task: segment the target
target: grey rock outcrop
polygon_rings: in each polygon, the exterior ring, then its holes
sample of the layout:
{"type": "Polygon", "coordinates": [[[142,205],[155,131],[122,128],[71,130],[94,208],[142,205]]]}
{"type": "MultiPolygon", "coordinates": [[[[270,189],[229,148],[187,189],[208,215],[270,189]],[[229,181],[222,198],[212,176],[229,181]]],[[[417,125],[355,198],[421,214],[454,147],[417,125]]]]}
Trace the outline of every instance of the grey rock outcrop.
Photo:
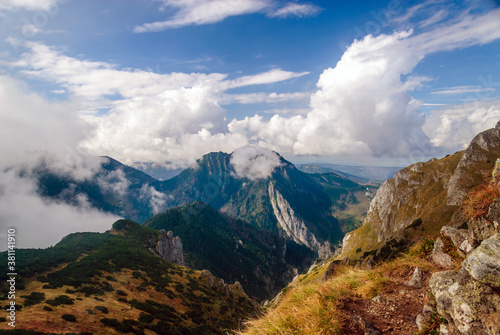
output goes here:
{"type": "Polygon", "coordinates": [[[178,236],[174,237],[172,231],[164,232],[166,231],[162,230],[159,235],[155,247],[156,252],[164,259],[182,266],[186,266],[185,260],[183,252],[183,247],[181,239],[178,236]]]}
{"type": "Polygon", "coordinates": [[[464,257],[471,252],[474,248],[474,242],[470,235],[468,230],[464,229],[457,229],[447,226],[443,226],[441,230],[441,234],[450,238],[457,249],[457,250],[462,257],[464,257]]]}
{"type": "Polygon", "coordinates": [[[474,279],[482,283],[495,288],[500,288],[500,234],[497,234],[483,241],[480,246],[473,251],[466,259],[463,263],[463,268],[467,270],[474,279]]]}
{"type": "Polygon", "coordinates": [[[270,182],[268,188],[268,192],[274,214],[281,227],[290,238],[297,243],[304,245],[313,250],[318,250],[321,246],[316,237],[307,227],[304,221],[298,217],[288,202],[275,187],[274,183],[270,182]]]}
{"type": "Polygon", "coordinates": [[[434,247],[432,253],[432,259],[435,263],[444,267],[452,267],[454,264],[453,260],[450,255],[446,254],[443,250],[444,244],[440,237],[434,242],[434,247]]]}
{"type": "Polygon", "coordinates": [[[211,272],[207,270],[203,270],[200,274],[200,279],[205,280],[210,288],[224,294],[224,295],[234,297],[240,295],[245,294],[242,287],[240,283],[236,281],[235,284],[231,285],[225,283],[223,279],[214,277],[211,272]]]}
{"type": "Polygon", "coordinates": [[[381,335],[382,333],[374,327],[374,326],[371,322],[366,320],[362,317],[358,315],[354,315],[352,318],[354,322],[358,324],[364,332],[365,335],[381,335]]]}
{"type": "Polygon", "coordinates": [[[411,279],[405,282],[404,285],[415,288],[421,288],[423,284],[423,274],[422,270],[418,267],[416,267],[413,274],[411,279]]]}
{"type": "Polygon", "coordinates": [[[449,323],[454,325],[461,334],[467,335],[486,334],[491,335],[496,334],[500,334],[500,296],[492,288],[473,279],[465,270],[457,271],[452,270],[442,272],[434,273],[430,280],[430,286],[437,302],[437,309],[440,315],[446,318],[449,323]]]}
{"type": "Polygon", "coordinates": [[[487,239],[492,236],[500,233],[500,198],[497,199],[490,205],[487,216],[475,219],[470,219],[468,223],[469,233],[473,242],[475,246],[479,245],[482,241],[487,239]]]}
{"type": "Polygon", "coordinates": [[[427,320],[423,314],[418,314],[416,318],[415,322],[419,330],[421,330],[425,327],[427,320]]]}

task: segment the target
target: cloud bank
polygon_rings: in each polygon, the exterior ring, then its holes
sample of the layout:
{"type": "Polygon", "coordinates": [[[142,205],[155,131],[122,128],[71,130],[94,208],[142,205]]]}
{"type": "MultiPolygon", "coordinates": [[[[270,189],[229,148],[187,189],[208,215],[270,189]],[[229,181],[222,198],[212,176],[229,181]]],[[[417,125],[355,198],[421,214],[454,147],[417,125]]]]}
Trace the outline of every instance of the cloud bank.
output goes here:
{"type": "Polygon", "coordinates": [[[35,180],[30,177],[32,169],[42,163],[53,172],[65,175],[69,175],[77,180],[81,180],[92,177],[100,168],[100,160],[90,160],[77,153],[78,143],[85,138],[83,134],[85,127],[71,104],[49,102],[28,90],[24,84],[9,76],[3,75],[0,79],[0,123],[2,127],[0,134],[0,208],[0,247],[5,248],[5,233],[10,226],[17,229],[17,247],[46,247],[54,244],[69,233],[77,231],[104,231],[110,228],[112,223],[119,218],[92,209],[85,197],[77,195],[77,206],[42,199],[36,192],[35,180]],[[53,155],[47,155],[47,150],[53,152],[53,155]],[[25,175],[20,177],[21,170],[25,175]]]}

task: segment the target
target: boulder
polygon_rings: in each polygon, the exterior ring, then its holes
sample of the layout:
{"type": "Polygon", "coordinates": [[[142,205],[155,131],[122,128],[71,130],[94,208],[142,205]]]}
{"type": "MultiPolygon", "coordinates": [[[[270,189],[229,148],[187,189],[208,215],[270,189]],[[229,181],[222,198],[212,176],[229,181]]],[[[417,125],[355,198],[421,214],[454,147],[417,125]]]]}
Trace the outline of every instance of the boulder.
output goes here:
{"type": "Polygon", "coordinates": [[[455,264],[454,263],[450,255],[446,254],[443,250],[444,244],[440,237],[435,242],[432,254],[432,259],[435,263],[444,267],[451,267],[455,264]]]}
{"type": "Polygon", "coordinates": [[[422,286],[423,277],[423,273],[421,269],[418,267],[416,267],[412,276],[412,278],[404,283],[407,286],[417,288],[421,288],[422,286]]]}
{"type": "Polygon", "coordinates": [[[496,288],[500,288],[500,234],[497,234],[483,241],[480,246],[471,253],[462,264],[463,268],[467,270],[474,279],[486,285],[496,288]]]}
{"type": "Polygon", "coordinates": [[[462,334],[466,335],[483,334],[493,335],[494,334],[500,334],[500,297],[498,293],[493,290],[488,286],[477,281],[469,275],[466,270],[456,271],[453,270],[435,273],[431,277],[429,285],[437,302],[437,309],[440,314],[462,334]]]}
{"type": "Polygon", "coordinates": [[[415,322],[420,332],[423,328],[424,328],[427,322],[427,318],[422,314],[418,314],[416,318],[415,322]]]}
{"type": "Polygon", "coordinates": [[[364,334],[367,335],[381,335],[382,333],[374,327],[374,326],[371,322],[366,320],[360,316],[356,315],[355,314],[352,318],[354,322],[355,322],[364,330],[364,334]]]}
{"type": "Polygon", "coordinates": [[[443,226],[441,230],[441,234],[450,238],[457,249],[458,253],[463,257],[464,257],[474,249],[474,243],[472,239],[469,234],[469,231],[465,229],[457,229],[447,226],[443,226]]]}

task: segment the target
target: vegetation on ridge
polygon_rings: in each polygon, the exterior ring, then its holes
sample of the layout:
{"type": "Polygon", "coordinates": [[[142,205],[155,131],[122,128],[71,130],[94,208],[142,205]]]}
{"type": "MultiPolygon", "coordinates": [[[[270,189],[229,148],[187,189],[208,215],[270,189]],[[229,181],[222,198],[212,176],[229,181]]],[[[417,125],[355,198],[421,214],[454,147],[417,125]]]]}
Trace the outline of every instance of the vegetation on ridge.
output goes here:
{"type": "MultiPolygon", "coordinates": [[[[128,220],[119,220],[113,225],[113,229],[105,233],[78,233],[69,235],[52,248],[33,250],[16,250],[18,277],[24,279],[23,287],[17,287],[16,300],[19,305],[16,312],[16,328],[57,334],[68,331],[75,333],[110,334],[128,333],[139,334],[213,334],[237,328],[239,319],[248,317],[256,311],[256,306],[237,285],[225,285],[212,276],[165,261],[154,252],[158,232],[128,220]],[[33,259],[23,257],[27,255],[36,257],[33,259]]],[[[2,304],[8,304],[6,281],[1,281],[2,304]]],[[[10,329],[6,322],[0,322],[0,329],[10,329]]],[[[0,254],[0,260],[5,260],[7,256],[6,252],[0,254]]],[[[2,274],[7,273],[6,269],[0,268],[2,274]]]]}

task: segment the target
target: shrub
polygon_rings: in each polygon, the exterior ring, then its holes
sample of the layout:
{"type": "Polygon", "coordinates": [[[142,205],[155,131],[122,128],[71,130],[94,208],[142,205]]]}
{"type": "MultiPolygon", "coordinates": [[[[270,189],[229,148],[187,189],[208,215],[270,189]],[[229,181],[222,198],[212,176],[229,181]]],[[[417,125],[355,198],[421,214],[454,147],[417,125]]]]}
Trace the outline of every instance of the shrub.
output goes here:
{"type": "Polygon", "coordinates": [[[95,306],[95,309],[102,312],[102,313],[107,314],[109,313],[108,309],[104,306],[95,306]]]}
{"type": "Polygon", "coordinates": [[[28,296],[21,296],[21,297],[26,299],[24,303],[24,306],[28,306],[37,304],[45,300],[45,294],[43,293],[37,292],[33,292],[28,296]]]}
{"type": "Polygon", "coordinates": [[[46,303],[52,306],[65,305],[70,305],[74,304],[74,299],[73,299],[66,295],[61,295],[52,300],[47,300],[46,303]]]}
{"type": "Polygon", "coordinates": [[[464,206],[464,211],[467,217],[474,219],[485,217],[488,213],[489,208],[492,202],[500,196],[499,187],[500,186],[498,182],[489,182],[488,184],[484,184],[477,187],[468,193],[463,202],[464,206]]]}
{"type": "Polygon", "coordinates": [[[423,222],[421,218],[417,218],[419,219],[414,220],[410,225],[405,228],[406,229],[415,228],[421,225],[423,222]]]}
{"type": "Polygon", "coordinates": [[[149,314],[141,312],[138,319],[140,322],[148,324],[152,322],[153,322],[154,318],[151,314],[149,314]]]}
{"type": "Polygon", "coordinates": [[[424,237],[423,241],[415,247],[416,248],[412,250],[412,253],[419,257],[424,258],[429,258],[432,254],[432,253],[434,246],[434,241],[426,237],[424,237]]]}
{"type": "Polygon", "coordinates": [[[76,317],[74,315],[70,314],[64,314],[63,313],[62,318],[65,320],[69,322],[76,322],[76,317]]]}

